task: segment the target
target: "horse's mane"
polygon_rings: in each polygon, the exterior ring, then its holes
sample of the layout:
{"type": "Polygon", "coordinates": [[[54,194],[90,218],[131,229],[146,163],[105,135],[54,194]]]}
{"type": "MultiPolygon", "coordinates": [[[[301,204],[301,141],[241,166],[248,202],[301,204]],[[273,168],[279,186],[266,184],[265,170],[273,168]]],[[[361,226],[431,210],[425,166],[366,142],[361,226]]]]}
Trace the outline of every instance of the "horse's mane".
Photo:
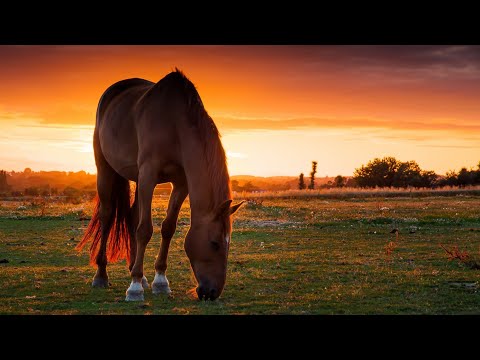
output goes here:
{"type": "Polygon", "coordinates": [[[203,143],[208,175],[211,182],[213,198],[210,207],[213,209],[225,201],[232,198],[231,193],[229,174],[228,172],[226,155],[220,140],[221,136],[213,120],[209,115],[204,107],[199,94],[195,86],[185,75],[180,69],[174,68],[176,70],[165,76],[180,82],[187,104],[188,119],[197,130],[201,141],[203,143]]]}

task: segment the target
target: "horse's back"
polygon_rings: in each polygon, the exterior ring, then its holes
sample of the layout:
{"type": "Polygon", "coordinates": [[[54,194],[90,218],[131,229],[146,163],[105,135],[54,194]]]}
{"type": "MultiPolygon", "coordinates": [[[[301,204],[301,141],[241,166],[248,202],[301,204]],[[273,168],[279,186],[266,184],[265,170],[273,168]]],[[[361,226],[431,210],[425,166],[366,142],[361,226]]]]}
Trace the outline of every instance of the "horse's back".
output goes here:
{"type": "Polygon", "coordinates": [[[135,78],[120,81],[113,84],[105,91],[100,99],[97,110],[96,127],[95,131],[103,156],[112,168],[121,175],[131,180],[135,180],[137,171],[137,162],[138,146],[135,122],[136,118],[136,112],[135,107],[140,98],[155,84],[147,80],[135,78]]]}
{"type": "Polygon", "coordinates": [[[96,134],[102,154],[109,165],[118,173],[129,180],[136,181],[140,167],[147,163],[150,170],[158,174],[158,182],[165,182],[182,176],[181,154],[179,135],[184,129],[181,124],[185,123],[188,102],[185,96],[185,81],[179,73],[171,73],[156,83],[136,78],[119,81],[108,88],[101,97],[97,112],[96,134]]]}
{"type": "Polygon", "coordinates": [[[127,94],[131,92],[136,92],[136,96],[131,97],[131,99],[137,101],[139,97],[140,97],[154,85],[154,83],[150,81],[144,79],[136,78],[131,78],[116,82],[106,89],[102,95],[99,101],[97,109],[97,127],[104,116],[105,112],[119,96],[123,97],[127,94]]]}

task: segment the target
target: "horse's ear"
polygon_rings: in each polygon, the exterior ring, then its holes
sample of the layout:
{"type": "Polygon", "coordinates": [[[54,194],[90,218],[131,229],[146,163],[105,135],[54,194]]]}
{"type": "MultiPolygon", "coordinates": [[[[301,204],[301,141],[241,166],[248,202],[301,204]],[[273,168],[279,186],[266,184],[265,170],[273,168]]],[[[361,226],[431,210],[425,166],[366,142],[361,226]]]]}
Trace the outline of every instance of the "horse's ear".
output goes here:
{"type": "Polygon", "coordinates": [[[216,216],[220,217],[221,216],[227,215],[231,216],[232,215],[239,209],[242,204],[246,202],[245,200],[233,206],[231,206],[232,200],[230,199],[224,202],[218,207],[216,212],[216,216]]]}
{"type": "Polygon", "coordinates": [[[231,199],[225,201],[217,208],[216,212],[216,216],[219,217],[227,214],[230,208],[232,201],[231,199]]]}
{"type": "Polygon", "coordinates": [[[230,215],[232,215],[239,209],[242,204],[246,202],[245,200],[229,208],[230,210],[230,215]]]}

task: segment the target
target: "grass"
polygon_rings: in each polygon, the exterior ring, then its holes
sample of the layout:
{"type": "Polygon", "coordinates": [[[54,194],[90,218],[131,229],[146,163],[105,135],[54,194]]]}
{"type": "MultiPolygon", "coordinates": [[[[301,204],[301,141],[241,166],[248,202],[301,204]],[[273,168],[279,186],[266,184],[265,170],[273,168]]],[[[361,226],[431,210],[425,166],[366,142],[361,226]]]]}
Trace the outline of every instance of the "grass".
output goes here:
{"type": "MultiPolygon", "coordinates": [[[[0,263],[0,314],[476,314],[480,313],[480,272],[449,256],[440,245],[474,258],[479,256],[480,240],[480,196],[463,193],[457,196],[401,197],[382,196],[327,198],[320,196],[289,197],[272,195],[247,204],[235,216],[226,287],[220,298],[214,302],[200,302],[187,293],[195,284],[188,260],[183,249],[183,240],[189,225],[188,201],[179,215],[179,225],[170,249],[168,275],[173,292],[171,297],[155,297],[147,290],[144,303],[125,303],[124,298],[130,278],[124,261],[108,266],[111,285],[109,289],[93,289],[90,285],[95,269],[88,265],[88,253],[77,254],[74,249],[89,221],[82,219],[91,214],[93,203],[76,204],[50,203],[46,206],[10,201],[0,202],[0,260],[6,259],[9,263],[0,263]],[[399,233],[391,232],[395,227],[399,233]]],[[[149,281],[153,280],[153,264],[160,245],[160,224],[166,209],[167,197],[157,197],[153,203],[154,235],[146,251],[145,270],[149,281]]]]}
{"type": "Polygon", "coordinates": [[[402,188],[348,188],[350,187],[317,189],[312,190],[308,189],[300,190],[270,191],[263,191],[251,193],[240,192],[237,195],[248,198],[252,200],[258,199],[275,198],[288,198],[292,199],[305,197],[342,199],[378,197],[382,198],[399,197],[419,197],[442,196],[452,196],[465,195],[480,196],[480,185],[468,186],[461,188],[454,186],[447,186],[439,188],[412,188],[408,189],[402,188]]]}

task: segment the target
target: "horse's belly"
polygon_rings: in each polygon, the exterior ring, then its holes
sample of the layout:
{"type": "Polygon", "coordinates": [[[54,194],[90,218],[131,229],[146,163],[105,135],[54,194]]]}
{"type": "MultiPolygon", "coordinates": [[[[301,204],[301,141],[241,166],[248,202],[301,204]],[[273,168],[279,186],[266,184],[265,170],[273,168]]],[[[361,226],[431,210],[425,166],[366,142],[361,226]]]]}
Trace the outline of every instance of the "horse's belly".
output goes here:
{"type": "Polygon", "coordinates": [[[137,157],[138,151],[136,137],[134,130],[130,132],[124,132],[123,135],[115,132],[115,128],[106,128],[100,129],[100,145],[102,149],[102,152],[106,160],[113,169],[122,176],[132,181],[137,181],[138,175],[137,157]]]}

